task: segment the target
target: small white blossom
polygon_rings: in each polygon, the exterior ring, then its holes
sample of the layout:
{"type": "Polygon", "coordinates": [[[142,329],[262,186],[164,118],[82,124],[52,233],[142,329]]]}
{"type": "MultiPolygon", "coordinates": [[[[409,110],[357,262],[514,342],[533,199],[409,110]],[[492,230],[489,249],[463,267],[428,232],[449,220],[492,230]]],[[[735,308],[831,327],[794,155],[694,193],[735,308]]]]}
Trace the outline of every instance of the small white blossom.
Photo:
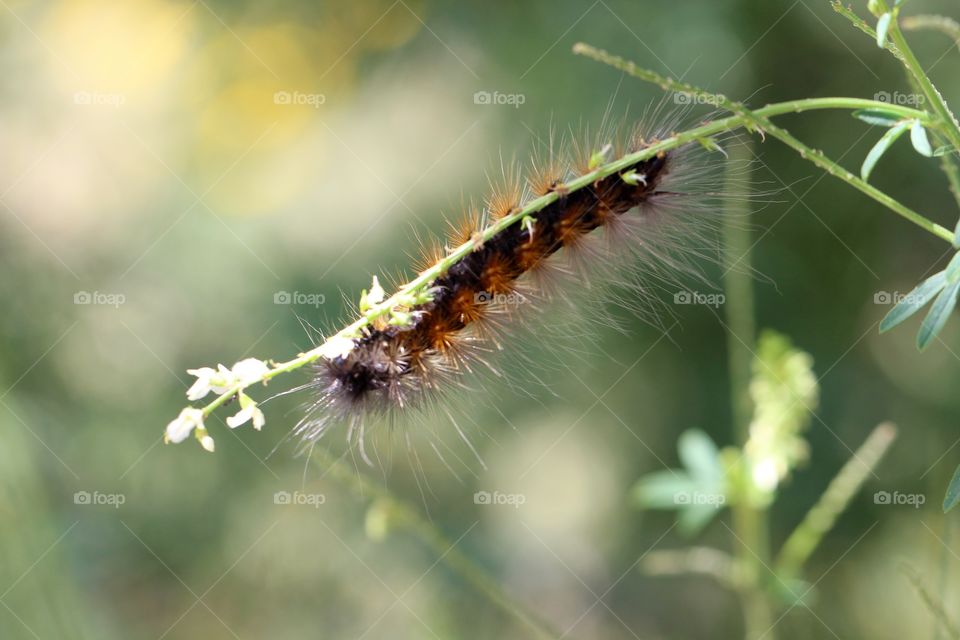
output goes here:
{"type": "Polygon", "coordinates": [[[189,374],[197,377],[197,379],[187,392],[187,396],[190,401],[197,401],[212,391],[219,396],[238,384],[245,386],[260,380],[265,373],[269,371],[269,366],[262,361],[255,358],[249,358],[234,364],[233,368],[229,369],[220,363],[217,370],[207,367],[188,370],[189,374]]]}
{"type": "Polygon", "coordinates": [[[385,299],[386,293],[380,284],[376,275],[372,277],[371,289],[367,295],[367,301],[371,304],[379,304],[385,299]]]}
{"type": "Polygon", "coordinates": [[[207,451],[213,453],[215,450],[215,445],[214,441],[212,437],[208,435],[205,435],[200,438],[200,443],[203,448],[207,451]]]}
{"type": "Polygon", "coordinates": [[[227,391],[232,384],[233,376],[230,370],[220,363],[217,370],[208,367],[186,370],[189,374],[197,377],[197,379],[187,392],[187,396],[190,401],[195,401],[204,397],[212,391],[218,395],[227,391]]]}
{"type": "Polygon", "coordinates": [[[245,394],[241,393],[239,398],[241,409],[238,413],[226,419],[227,425],[231,428],[236,428],[241,425],[252,419],[254,428],[259,431],[265,423],[265,417],[263,413],[252,399],[245,394]]]}
{"type": "Polygon", "coordinates": [[[323,344],[320,348],[320,354],[327,359],[334,359],[340,357],[346,357],[354,347],[355,343],[352,339],[340,336],[334,336],[323,344]]]}
{"type": "Polygon", "coordinates": [[[164,440],[168,443],[180,443],[190,436],[191,432],[196,428],[203,428],[203,412],[199,409],[188,407],[181,411],[178,417],[169,423],[165,429],[164,440]]]}
{"type": "Polygon", "coordinates": [[[256,358],[248,358],[234,364],[231,372],[236,383],[241,384],[245,386],[261,380],[264,374],[266,374],[270,369],[266,363],[256,358]]]}

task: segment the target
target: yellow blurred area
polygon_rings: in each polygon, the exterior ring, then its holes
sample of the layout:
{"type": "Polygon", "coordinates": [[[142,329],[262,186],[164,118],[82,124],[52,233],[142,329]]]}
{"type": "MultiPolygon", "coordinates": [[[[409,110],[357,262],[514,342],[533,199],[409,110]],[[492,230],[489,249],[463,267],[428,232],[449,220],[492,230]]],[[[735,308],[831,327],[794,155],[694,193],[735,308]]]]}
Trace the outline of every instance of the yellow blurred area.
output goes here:
{"type": "MultiPolygon", "coordinates": [[[[38,35],[48,50],[53,85],[74,104],[65,119],[76,115],[76,104],[115,108],[81,110],[81,130],[107,115],[134,129],[135,135],[197,194],[209,190],[204,199],[219,214],[261,214],[300,200],[311,183],[311,167],[297,158],[303,153],[314,159],[325,156],[310,128],[348,106],[348,98],[354,86],[358,59],[366,52],[395,48],[405,43],[423,27],[415,12],[423,11],[422,2],[403,4],[384,1],[348,3],[304,11],[310,14],[298,20],[286,15],[271,23],[227,13],[215,4],[142,0],[119,3],[106,0],[68,0],[49,7],[39,23],[38,35]],[[130,124],[141,117],[160,130],[149,131],[130,124]]],[[[130,155],[119,139],[110,157],[130,155]]],[[[82,201],[69,208],[84,210],[82,201]]]]}
{"type": "Polygon", "coordinates": [[[150,94],[170,78],[173,71],[187,53],[189,34],[195,19],[188,3],[174,3],[157,0],[140,0],[133,2],[112,2],[108,0],[71,0],[54,5],[38,34],[63,63],[59,80],[74,91],[111,91],[129,94],[150,94]]]}

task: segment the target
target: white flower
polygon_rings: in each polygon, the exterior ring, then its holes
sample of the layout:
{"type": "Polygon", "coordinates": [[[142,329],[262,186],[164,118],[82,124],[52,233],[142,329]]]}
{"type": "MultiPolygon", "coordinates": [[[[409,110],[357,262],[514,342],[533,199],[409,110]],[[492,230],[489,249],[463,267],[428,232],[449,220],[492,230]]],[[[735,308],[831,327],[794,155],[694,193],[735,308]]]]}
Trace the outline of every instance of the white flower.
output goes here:
{"type": "Polygon", "coordinates": [[[207,367],[188,370],[189,374],[197,377],[197,379],[187,392],[187,396],[190,401],[195,401],[204,397],[212,391],[219,396],[237,385],[246,386],[262,379],[263,375],[269,371],[269,366],[262,361],[255,358],[249,358],[234,364],[233,368],[229,369],[220,363],[217,370],[207,367]]]}
{"type": "Polygon", "coordinates": [[[169,423],[165,430],[164,438],[165,442],[179,443],[185,440],[195,428],[203,428],[203,412],[199,409],[188,407],[181,411],[178,417],[169,423]]]}
{"type": "Polygon", "coordinates": [[[215,445],[214,441],[212,437],[208,435],[205,435],[200,438],[200,443],[203,448],[207,451],[213,453],[215,450],[215,445]]]}
{"type": "Polygon", "coordinates": [[[270,370],[269,366],[264,362],[255,358],[248,358],[234,364],[231,370],[235,383],[244,385],[245,386],[261,380],[263,376],[270,370]]]}
{"type": "Polygon", "coordinates": [[[243,424],[252,419],[254,428],[259,431],[265,423],[265,418],[263,413],[258,407],[255,401],[245,394],[240,393],[240,402],[241,410],[236,414],[226,419],[227,425],[231,428],[235,428],[243,424]]]}
{"type": "Polygon", "coordinates": [[[367,301],[371,304],[379,304],[385,299],[386,293],[380,284],[376,275],[372,277],[371,289],[367,295],[367,301]]]}
{"type": "Polygon", "coordinates": [[[230,370],[220,363],[217,370],[207,367],[196,369],[186,370],[189,374],[197,377],[197,379],[187,392],[188,400],[193,401],[199,400],[212,391],[218,395],[227,391],[232,384],[233,376],[230,370]]]}
{"type": "Polygon", "coordinates": [[[352,339],[340,336],[334,336],[324,343],[319,350],[321,355],[327,359],[334,359],[340,357],[345,357],[354,348],[355,344],[352,339]]]}

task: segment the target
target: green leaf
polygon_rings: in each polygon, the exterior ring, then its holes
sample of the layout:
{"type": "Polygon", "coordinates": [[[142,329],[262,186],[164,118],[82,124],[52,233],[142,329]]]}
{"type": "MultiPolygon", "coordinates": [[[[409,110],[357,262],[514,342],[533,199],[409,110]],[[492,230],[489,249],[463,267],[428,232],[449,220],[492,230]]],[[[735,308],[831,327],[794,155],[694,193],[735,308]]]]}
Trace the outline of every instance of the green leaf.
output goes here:
{"type": "Polygon", "coordinates": [[[635,502],[642,508],[677,510],[685,506],[684,497],[692,494],[698,490],[699,484],[687,473],[682,471],[662,470],[645,475],[637,481],[632,490],[632,496],[635,502]]]}
{"type": "Polygon", "coordinates": [[[892,13],[888,12],[879,17],[877,24],[876,32],[877,34],[877,45],[880,49],[885,47],[886,39],[892,17],[892,13]]]}
{"type": "Polygon", "coordinates": [[[948,486],[943,502],[943,509],[944,513],[948,512],[956,506],[960,501],[960,466],[958,466],[948,486]]]}
{"type": "Polygon", "coordinates": [[[928,157],[932,157],[933,151],[925,130],[919,120],[914,122],[911,128],[911,141],[916,151],[922,155],[928,157]]]}
{"type": "Polygon", "coordinates": [[[957,302],[957,296],[960,291],[960,282],[955,282],[947,285],[938,295],[922,324],[917,339],[917,345],[920,350],[924,350],[943,327],[947,321],[957,302]]]}
{"type": "Polygon", "coordinates": [[[960,248],[960,220],[959,218],[954,230],[954,237],[953,246],[956,248],[960,248]]]}
{"type": "Polygon", "coordinates": [[[944,272],[948,283],[952,284],[960,280],[960,253],[957,253],[951,260],[944,272]]]}
{"type": "Polygon", "coordinates": [[[719,458],[719,452],[715,444],[706,433],[698,429],[691,429],[682,433],[678,441],[678,450],[680,458],[686,468],[690,473],[692,477],[708,486],[719,485],[723,476],[723,472],[719,458]]]}
{"type": "Polygon", "coordinates": [[[933,157],[940,157],[945,155],[954,153],[956,150],[953,146],[949,145],[945,145],[936,149],[933,153],[933,157]]]}
{"type": "Polygon", "coordinates": [[[871,125],[878,126],[891,127],[895,125],[903,119],[901,115],[880,109],[861,109],[853,112],[852,115],[856,118],[871,125]]]}
{"type": "Polygon", "coordinates": [[[861,178],[865,181],[867,181],[871,172],[876,164],[882,156],[897,139],[906,131],[911,122],[902,122],[888,131],[876,144],[867,155],[861,168],[861,178]]]}
{"type": "Polygon", "coordinates": [[[720,508],[712,505],[689,505],[684,507],[677,517],[678,529],[681,534],[687,537],[693,537],[698,533],[720,512],[720,508]]]}
{"type": "Polygon", "coordinates": [[[883,333],[898,325],[921,309],[947,284],[946,272],[939,272],[928,278],[904,297],[898,303],[883,319],[880,324],[879,331],[883,333]]]}

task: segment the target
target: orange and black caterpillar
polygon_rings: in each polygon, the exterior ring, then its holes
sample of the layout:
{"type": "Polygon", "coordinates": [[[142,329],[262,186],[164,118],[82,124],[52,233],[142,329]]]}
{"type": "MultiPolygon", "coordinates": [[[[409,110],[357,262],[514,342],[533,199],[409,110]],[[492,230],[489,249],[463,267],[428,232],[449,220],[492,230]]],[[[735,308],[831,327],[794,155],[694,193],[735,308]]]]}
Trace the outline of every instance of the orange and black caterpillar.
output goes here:
{"type": "MultiPolygon", "coordinates": [[[[449,240],[452,247],[471,241],[471,250],[430,283],[428,298],[404,310],[405,322],[393,324],[381,319],[363,328],[345,351],[318,361],[310,387],[315,391],[307,418],[294,430],[308,442],[318,439],[333,422],[349,422],[348,441],[358,444],[363,454],[365,419],[372,415],[390,415],[397,410],[422,406],[457,384],[476,362],[490,366],[488,355],[501,347],[499,337],[517,321],[529,320],[530,305],[515,302],[551,298],[550,273],[589,279],[587,268],[597,263],[619,263],[642,255],[640,266],[658,282],[676,282],[676,272],[685,270],[703,251],[697,240],[702,236],[703,218],[715,211],[705,206],[704,165],[690,162],[690,155],[704,151],[695,143],[645,159],[577,190],[566,191],[564,181],[590,171],[593,157],[583,157],[572,171],[557,157],[535,169],[527,190],[533,197],[555,192],[559,197],[539,211],[483,240],[480,236],[483,220],[496,220],[520,210],[522,200],[519,180],[509,180],[505,192],[489,198],[484,213],[468,215],[449,240]]],[[[619,152],[620,157],[644,148],[648,144],[638,129],[619,152]]],[[[434,248],[423,261],[427,267],[445,255],[434,248]]],[[[602,153],[609,154],[610,144],[601,142],[602,153]]]]}

